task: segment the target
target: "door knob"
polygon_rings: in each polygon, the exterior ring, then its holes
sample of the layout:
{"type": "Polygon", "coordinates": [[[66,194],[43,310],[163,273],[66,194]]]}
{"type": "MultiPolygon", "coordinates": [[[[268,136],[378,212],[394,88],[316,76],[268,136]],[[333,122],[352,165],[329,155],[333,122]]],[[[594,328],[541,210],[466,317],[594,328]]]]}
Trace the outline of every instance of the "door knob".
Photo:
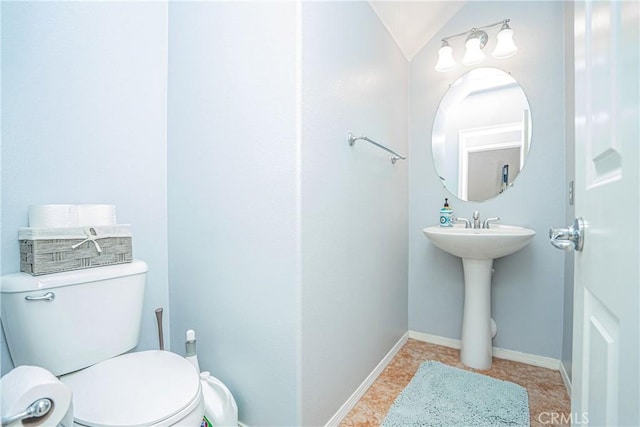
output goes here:
{"type": "Polygon", "coordinates": [[[576,218],[573,224],[565,228],[550,228],[549,233],[550,243],[556,248],[567,251],[574,249],[579,252],[583,249],[584,241],[584,222],[582,218],[576,218]]]}

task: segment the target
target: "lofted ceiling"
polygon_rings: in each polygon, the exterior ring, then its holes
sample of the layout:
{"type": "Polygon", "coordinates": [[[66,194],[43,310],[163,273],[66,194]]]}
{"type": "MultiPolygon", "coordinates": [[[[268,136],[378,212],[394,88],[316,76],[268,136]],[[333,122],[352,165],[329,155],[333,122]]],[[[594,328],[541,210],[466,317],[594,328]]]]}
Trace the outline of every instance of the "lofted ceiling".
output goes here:
{"type": "Polygon", "coordinates": [[[370,5],[396,42],[409,61],[464,5],[465,1],[431,1],[427,0],[417,1],[391,1],[369,0],[370,5]]]}

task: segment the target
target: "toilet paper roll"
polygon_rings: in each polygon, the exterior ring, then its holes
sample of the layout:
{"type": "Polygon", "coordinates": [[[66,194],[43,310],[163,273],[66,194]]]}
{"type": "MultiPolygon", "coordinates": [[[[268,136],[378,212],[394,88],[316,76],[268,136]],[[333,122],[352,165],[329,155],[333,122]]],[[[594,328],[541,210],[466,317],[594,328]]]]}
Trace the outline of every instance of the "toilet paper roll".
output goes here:
{"type": "Polygon", "coordinates": [[[29,206],[29,226],[39,228],[78,227],[78,211],[76,205],[54,204],[47,204],[45,205],[35,205],[29,206]]]}
{"type": "MultiPolygon", "coordinates": [[[[57,426],[63,419],[71,406],[72,391],[48,371],[40,367],[26,365],[15,368],[0,379],[0,387],[2,418],[6,418],[25,411],[32,403],[41,398],[50,398],[53,403],[52,409],[45,415],[39,418],[33,418],[29,426],[57,426]]],[[[17,422],[10,425],[21,426],[22,422],[17,422]]]]}
{"type": "Polygon", "coordinates": [[[77,205],[78,217],[78,226],[82,227],[89,226],[111,226],[116,225],[116,218],[115,205],[99,204],[93,204],[89,205],[77,205]]]}

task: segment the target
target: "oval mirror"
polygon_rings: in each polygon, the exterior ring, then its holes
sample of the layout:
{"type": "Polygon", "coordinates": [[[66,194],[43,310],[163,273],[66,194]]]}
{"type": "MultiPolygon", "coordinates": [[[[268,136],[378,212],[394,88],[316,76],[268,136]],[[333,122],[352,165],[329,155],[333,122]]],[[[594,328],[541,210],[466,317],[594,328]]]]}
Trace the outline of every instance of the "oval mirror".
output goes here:
{"type": "Polygon", "coordinates": [[[434,120],[432,139],[433,158],[437,172],[445,187],[455,196],[465,201],[483,201],[495,197],[510,187],[524,165],[530,144],[531,134],[530,107],[523,89],[511,75],[497,68],[476,68],[464,74],[451,85],[441,101],[434,120]]]}

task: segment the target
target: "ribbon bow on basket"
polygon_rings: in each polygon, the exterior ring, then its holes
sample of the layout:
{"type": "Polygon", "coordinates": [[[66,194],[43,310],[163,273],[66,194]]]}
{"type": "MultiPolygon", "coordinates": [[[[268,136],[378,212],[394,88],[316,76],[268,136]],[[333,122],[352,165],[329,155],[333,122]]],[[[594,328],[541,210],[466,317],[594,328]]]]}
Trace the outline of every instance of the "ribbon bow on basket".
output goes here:
{"type": "Polygon", "coordinates": [[[102,253],[102,250],[100,246],[96,240],[104,237],[98,237],[97,233],[93,227],[89,227],[84,229],[84,231],[87,237],[86,239],[72,246],[72,249],[75,249],[87,242],[92,242],[95,246],[96,249],[98,253],[102,253]]]}

